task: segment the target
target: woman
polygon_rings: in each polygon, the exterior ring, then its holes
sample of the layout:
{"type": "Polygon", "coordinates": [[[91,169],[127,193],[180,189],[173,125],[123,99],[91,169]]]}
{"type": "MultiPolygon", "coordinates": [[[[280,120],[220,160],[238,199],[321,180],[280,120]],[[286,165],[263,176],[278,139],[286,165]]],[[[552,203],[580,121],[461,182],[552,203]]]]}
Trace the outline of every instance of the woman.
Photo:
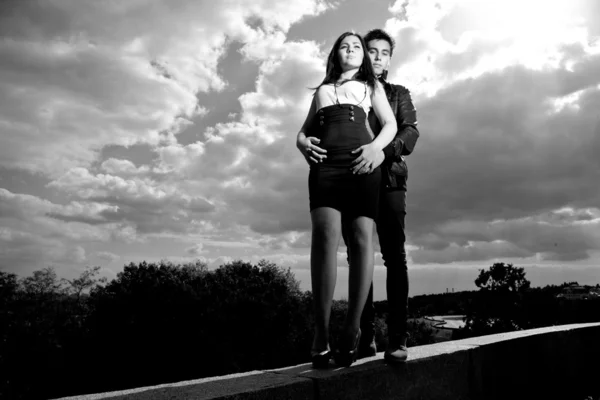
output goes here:
{"type": "Polygon", "coordinates": [[[360,148],[363,154],[373,154],[382,150],[393,138],[397,129],[395,119],[382,86],[377,80],[369,58],[365,53],[366,47],[362,37],[352,32],[346,32],[337,39],[328,57],[326,75],[323,81],[316,89],[307,118],[297,137],[297,146],[310,164],[309,191],[312,226],[311,265],[311,277],[315,308],[315,333],[311,353],[314,368],[323,368],[327,366],[331,357],[329,342],[329,321],[337,271],[337,251],[341,233],[341,214],[351,220],[352,232],[349,245],[355,264],[350,267],[348,309],[342,336],[338,341],[334,357],[336,364],[349,367],[356,359],[360,336],[360,318],[368,293],[373,272],[374,254],[372,242],[373,222],[377,213],[381,173],[378,167],[368,174],[352,174],[351,163],[358,156],[350,151],[360,148]],[[365,117],[372,106],[383,127],[379,135],[374,140],[365,117]]]}

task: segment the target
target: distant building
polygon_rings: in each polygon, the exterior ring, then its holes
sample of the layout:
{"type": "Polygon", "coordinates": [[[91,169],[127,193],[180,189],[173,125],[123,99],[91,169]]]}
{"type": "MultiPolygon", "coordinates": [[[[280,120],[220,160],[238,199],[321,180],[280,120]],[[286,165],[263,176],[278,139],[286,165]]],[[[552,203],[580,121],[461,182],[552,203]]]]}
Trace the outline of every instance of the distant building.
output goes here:
{"type": "Polygon", "coordinates": [[[556,297],[560,299],[571,300],[586,300],[594,298],[600,298],[600,291],[598,288],[582,286],[573,284],[563,288],[561,292],[556,297]]]}

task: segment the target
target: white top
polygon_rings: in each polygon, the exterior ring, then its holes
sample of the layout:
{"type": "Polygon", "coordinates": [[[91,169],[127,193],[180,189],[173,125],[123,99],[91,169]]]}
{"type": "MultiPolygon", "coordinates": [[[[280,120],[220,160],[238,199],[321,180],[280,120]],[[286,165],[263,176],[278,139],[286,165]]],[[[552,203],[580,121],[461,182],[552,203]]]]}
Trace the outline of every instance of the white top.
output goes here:
{"type": "Polygon", "coordinates": [[[317,111],[324,107],[337,104],[350,104],[362,107],[367,115],[372,106],[371,101],[372,90],[366,83],[354,80],[344,82],[341,86],[335,86],[332,84],[322,85],[317,91],[316,96],[316,105],[317,111]]]}

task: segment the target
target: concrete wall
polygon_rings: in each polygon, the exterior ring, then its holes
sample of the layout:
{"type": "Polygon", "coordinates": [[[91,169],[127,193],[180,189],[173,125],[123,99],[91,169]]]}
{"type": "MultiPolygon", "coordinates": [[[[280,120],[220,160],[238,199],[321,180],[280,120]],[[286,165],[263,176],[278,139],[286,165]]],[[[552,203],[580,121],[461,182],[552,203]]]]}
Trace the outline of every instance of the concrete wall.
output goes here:
{"type": "Polygon", "coordinates": [[[72,400],[119,399],[145,400],[164,399],[225,400],[300,399],[304,400],[367,399],[379,400],[394,399],[529,399],[587,400],[587,396],[600,397],[600,323],[559,326],[480,337],[409,348],[409,360],[401,366],[391,366],[384,363],[382,352],[370,358],[360,360],[349,368],[333,368],[329,370],[314,370],[307,364],[274,370],[252,372],[124,391],[63,398],[72,400]]]}

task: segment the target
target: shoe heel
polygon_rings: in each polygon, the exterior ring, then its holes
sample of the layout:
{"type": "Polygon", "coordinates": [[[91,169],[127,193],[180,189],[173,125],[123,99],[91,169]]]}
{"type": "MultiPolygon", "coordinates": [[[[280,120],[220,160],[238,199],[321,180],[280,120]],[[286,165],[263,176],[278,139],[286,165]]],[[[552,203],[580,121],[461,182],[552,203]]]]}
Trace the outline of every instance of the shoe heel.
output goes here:
{"type": "Polygon", "coordinates": [[[360,328],[355,339],[354,347],[353,349],[344,351],[343,349],[340,349],[334,353],[334,360],[336,364],[341,367],[350,367],[353,363],[357,361],[358,355],[358,349],[360,341],[361,333],[360,328]]]}
{"type": "Polygon", "coordinates": [[[320,353],[318,353],[315,351],[311,351],[311,357],[312,365],[314,369],[324,369],[329,367],[329,362],[331,358],[331,351],[327,350],[320,353]]]}

